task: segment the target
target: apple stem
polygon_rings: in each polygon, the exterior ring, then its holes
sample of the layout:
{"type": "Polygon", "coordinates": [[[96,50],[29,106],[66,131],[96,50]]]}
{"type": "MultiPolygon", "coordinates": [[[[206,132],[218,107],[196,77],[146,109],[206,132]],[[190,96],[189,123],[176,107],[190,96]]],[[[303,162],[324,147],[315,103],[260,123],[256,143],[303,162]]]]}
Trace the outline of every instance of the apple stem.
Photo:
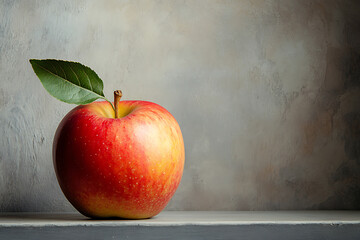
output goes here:
{"type": "Polygon", "coordinates": [[[114,91],[114,97],[115,113],[115,118],[120,118],[120,114],[119,107],[120,100],[122,96],[122,92],[121,90],[118,90],[114,91]]]}

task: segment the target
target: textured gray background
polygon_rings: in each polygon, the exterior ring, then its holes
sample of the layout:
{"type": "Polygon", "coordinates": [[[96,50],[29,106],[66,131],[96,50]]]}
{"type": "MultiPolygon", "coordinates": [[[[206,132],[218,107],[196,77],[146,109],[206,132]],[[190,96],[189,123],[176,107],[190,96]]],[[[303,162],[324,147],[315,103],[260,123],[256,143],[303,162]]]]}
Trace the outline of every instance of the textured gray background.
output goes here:
{"type": "Polygon", "coordinates": [[[30,67],[28,58],[55,58],[79,61],[93,68],[105,82],[105,94],[111,99],[113,89],[123,89],[125,99],[136,99],[153,101],[167,108],[179,122],[184,136],[186,152],[186,162],[182,182],[167,210],[244,210],[285,209],[360,209],[360,1],[298,1],[292,0],[212,1],[11,1],[0,0],[0,211],[70,211],[74,210],[61,193],[54,174],[51,156],[52,141],[55,130],[63,116],[75,106],[62,103],[51,97],[43,88],[30,67]]]}

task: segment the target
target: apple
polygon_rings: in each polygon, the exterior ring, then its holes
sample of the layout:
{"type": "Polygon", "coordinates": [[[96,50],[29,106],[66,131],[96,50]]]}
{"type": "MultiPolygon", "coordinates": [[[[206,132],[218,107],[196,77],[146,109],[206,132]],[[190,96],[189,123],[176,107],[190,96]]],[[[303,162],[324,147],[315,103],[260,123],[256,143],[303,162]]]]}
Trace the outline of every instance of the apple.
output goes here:
{"type": "Polygon", "coordinates": [[[56,132],[53,145],[53,160],[57,178],[60,186],[66,197],[77,210],[84,215],[93,218],[102,218],[115,217],[131,219],[138,219],[149,218],[156,215],[163,210],[174,194],[180,182],[183,171],[185,156],[183,138],[179,125],[173,116],[164,108],[154,103],[145,101],[119,101],[121,94],[117,100],[115,95],[115,112],[109,102],[100,101],[78,106],[69,112],[61,122],[56,132]]]}

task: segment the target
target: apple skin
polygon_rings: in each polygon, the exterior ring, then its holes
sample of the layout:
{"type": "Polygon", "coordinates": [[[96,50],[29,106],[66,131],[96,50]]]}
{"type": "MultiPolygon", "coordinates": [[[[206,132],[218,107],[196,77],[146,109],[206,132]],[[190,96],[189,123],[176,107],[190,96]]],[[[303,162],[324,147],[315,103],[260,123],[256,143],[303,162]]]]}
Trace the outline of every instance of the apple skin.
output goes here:
{"type": "Polygon", "coordinates": [[[66,115],[60,124],[56,132],[53,145],[53,160],[58,182],[65,196],[76,209],[84,215],[93,218],[104,218],[115,217],[131,219],[138,219],[149,218],[158,214],[163,210],[175,192],[180,182],[182,176],[185,158],[183,138],[179,125],[173,116],[164,108],[154,103],[143,101],[120,101],[119,110],[122,117],[115,120],[113,108],[108,102],[102,101],[76,107],[66,115]]]}

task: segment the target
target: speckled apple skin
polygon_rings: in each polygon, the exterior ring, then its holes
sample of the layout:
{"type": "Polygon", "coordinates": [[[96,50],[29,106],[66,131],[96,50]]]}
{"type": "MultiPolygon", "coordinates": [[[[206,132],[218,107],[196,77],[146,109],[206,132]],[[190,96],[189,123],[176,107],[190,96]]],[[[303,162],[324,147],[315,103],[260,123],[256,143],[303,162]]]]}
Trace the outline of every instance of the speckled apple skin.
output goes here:
{"type": "Polygon", "coordinates": [[[154,103],[143,101],[121,101],[119,107],[122,118],[115,119],[113,110],[110,104],[104,101],[78,106],[68,113],[61,122],[56,132],[53,145],[53,160],[58,181],[63,192],[72,205],[85,216],[96,218],[116,217],[134,219],[149,218],[156,215],[163,210],[175,192],[180,182],[182,176],[185,158],[183,138],[179,125],[173,116],[164,108],[154,103]]]}

